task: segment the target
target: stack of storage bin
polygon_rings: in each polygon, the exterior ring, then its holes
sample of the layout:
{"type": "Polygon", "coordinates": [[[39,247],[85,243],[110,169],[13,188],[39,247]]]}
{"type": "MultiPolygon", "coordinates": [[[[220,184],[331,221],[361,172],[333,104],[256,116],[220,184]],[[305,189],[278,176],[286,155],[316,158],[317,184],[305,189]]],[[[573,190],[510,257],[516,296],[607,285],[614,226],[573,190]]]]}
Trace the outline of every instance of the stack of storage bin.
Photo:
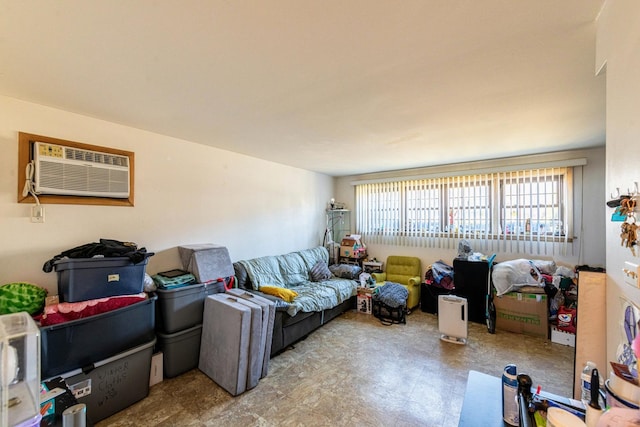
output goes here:
{"type": "Polygon", "coordinates": [[[158,320],[156,328],[158,343],[157,347],[163,354],[163,372],[165,377],[169,378],[174,377],[198,367],[201,339],[204,305],[205,298],[209,295],[225,292],[224,279],[234,276],[234,269],[226,247],[213,244],[197,244],[199,245],[180,246],[179,250],[184,270],[194,275],[198,283],[171,289],[158,289],[158,320]]]}
{"type": "Polygon", "coordinates": [[[171,378],[179,375],[197,367],[200,348],[204,301],[205,297],[210,294],[225,291],[222,282],[201,283],[165,290],[157,289],[158,305],[158,321],[156,325],[157,339],[157,347],[163,354],[163,369],[164,377],[171,378]]]}
{"type": "MultiPolygon", "coordinates": [[[[148,396],[152,353],[155,342],[155,304],[157,297],[153,297],[134,304],[93,316],[40,328],[41,340],[41,376],[43,380],[59,377],[63,378],[80,403],[87,404],[87,419],[94,424],[148,396]]],[[[55,263],[55,267],[58,277],[58,291],[61,302],[77,302],[111,296],[135,294],[142,292],[147,259],[135,265],[126,257],[62,259],[55,263]]]]}

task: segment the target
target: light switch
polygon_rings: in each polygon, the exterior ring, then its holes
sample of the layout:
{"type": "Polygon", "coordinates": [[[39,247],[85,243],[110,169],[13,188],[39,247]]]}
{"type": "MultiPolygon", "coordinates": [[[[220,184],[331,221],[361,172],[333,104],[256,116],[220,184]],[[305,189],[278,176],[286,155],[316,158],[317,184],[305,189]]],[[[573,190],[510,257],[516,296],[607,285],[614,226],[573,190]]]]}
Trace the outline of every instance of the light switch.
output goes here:
{"type": "Polygon", "coordinates": [[[623,270],[624,278],[625,283],[631,286],[635,287],[640,288],[640,270],[638,265],[630,262],[625,262],[625,266],[623,270]]]}

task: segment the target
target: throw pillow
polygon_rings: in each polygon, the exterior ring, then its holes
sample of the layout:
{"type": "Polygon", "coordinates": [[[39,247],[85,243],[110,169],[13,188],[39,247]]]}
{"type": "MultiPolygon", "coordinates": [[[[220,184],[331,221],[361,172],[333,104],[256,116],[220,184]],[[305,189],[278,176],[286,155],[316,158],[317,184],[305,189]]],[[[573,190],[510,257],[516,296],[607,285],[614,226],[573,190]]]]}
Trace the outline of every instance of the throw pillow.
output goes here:
{"type": "Polygon", "coordinates": [[[11,283],[0,286],[0,314],[7,314],[25,311],[31,315],[38,313],[44,308],[47,294],[47,290],[35,285],[28,283],[18,282],[16,283],[11,283]]]}
{"type": "Polygon", "coordinates": [[[296,296],[298,296],[298,293],[292,290],[275,286],[261,286],[259,290],[264,293],[275,296],[281,298],[285,301],[291,303],[296,296]]]}
{"type": "Polygon", "coordinates": [[[338,264],[334,264],[329,267],[330,270],[336,277],[348,279],[357,279],[362,272],[362,268],[357,265],[338,264]]]}
{"type": "Polygon", "coordinates": [[[332,274],[328,267],[326,263],[319,261],[313,266],[309,272],[311,280],[314,282],[319,282],[325,280],[331,279],[332,274]]]}

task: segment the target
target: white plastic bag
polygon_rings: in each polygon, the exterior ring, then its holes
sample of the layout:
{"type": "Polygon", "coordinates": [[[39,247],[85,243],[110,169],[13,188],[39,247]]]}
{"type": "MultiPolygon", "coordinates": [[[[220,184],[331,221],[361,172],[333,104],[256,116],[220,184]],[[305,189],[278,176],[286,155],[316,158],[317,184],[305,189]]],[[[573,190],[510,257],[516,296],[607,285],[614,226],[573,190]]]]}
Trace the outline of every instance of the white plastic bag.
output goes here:
{"type": "Polygon", "coordinates": [[[531,260],[534,264],[538,269],[538,270],[544,274],[550,275],[554,275],[556,272],[557,268],[556,263],[552,260],[531,260]]]}
{"type": "Polygon", "coordinates": [[[493,284],[496,289],[497,296],[500,296],[520,287],[525,286],[544,286],[544,282],[538,269],[531,261],[523,259],[501,262],[493,266],[492,275],[493,284]]]}

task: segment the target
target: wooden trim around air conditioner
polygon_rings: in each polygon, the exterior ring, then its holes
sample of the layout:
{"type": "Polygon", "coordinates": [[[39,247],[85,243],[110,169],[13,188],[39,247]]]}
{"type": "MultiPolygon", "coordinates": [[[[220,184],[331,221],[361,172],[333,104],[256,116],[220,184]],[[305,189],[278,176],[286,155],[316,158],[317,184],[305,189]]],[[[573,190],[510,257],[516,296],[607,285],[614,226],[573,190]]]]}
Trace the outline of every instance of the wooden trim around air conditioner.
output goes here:
{"type": "Polygon", "coordinates": [[[125,206],[134,206],[134,181],[135,173],[134,153],[127,151],[64,140],[50,137],[19,132],[18,145],[18,178],[17,199],[18,203],[35,203],[35,198],[31,195],[23,196],[23,190],[26,178],[26,166],[33,159],[32,152],[32,145],[34,141],[48,142],[53,144],[125,156],[129,157],[130,183],[129,198],[121,199],[102,197],[73,196],[63,195],[37,195],[41,204],[63,204],[86,205],[125,206]]]}

